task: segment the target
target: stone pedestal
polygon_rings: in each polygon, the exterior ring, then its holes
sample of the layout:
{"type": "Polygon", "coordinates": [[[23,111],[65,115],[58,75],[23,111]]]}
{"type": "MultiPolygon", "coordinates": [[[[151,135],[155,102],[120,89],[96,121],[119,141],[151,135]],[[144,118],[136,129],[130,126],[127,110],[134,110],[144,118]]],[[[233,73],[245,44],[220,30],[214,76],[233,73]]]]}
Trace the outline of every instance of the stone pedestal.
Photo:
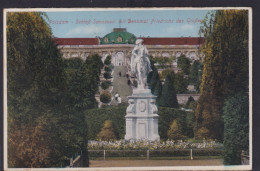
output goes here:
{"type": "Polygon", "coordinates": [[[125,115],[126,121],[126,132],[125,139],[128,140],[132,139],[136,140],[141,139],[152,140],[150,141],[160,140],[160,138],[158,134],[158,109],[156,105],[155,104],[156,100],[156,96],[152,95],[150,89],[135,89],[137,90],[133,90],[133,92],[132,96],[128,96],[128,100],[129,106],[127,107],[126,116],[125,115]]]}

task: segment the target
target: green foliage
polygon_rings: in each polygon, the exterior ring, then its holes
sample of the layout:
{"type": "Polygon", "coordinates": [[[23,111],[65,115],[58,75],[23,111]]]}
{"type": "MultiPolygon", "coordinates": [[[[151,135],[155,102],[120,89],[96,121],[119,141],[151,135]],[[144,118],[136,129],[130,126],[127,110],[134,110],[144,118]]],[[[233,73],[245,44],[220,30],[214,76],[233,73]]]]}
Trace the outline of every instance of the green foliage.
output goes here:
{"type": "Polygon", "coordinates": [[[158,104],[160,105],[158,106],[167,107],[178,108],[178,103],[176,94],[175,89],[173,85],[173,83],[170,76],[168,76],[167,75],[166,80],[164,84],[162,89],[162,93],[158,104]]]}
{"type": "Polygon", "coordinates": [[[160,82],[159,73],[158,75],[158,71],[156,68],[153,70],[153,74],[151,78],[150,88],[152,93],[154,93],[155,89],[157,83],[160,82]]]}
{"type": "Polygon", "coordinates": [[[187,119],[186,119],[190,113],[194,115],[192,112],[187,112],[173,108],[163,107],[159,107],[159,112],[158,110],[159,118],[158,124],[159,126],[159,134],[161,139],[164,140],[168,139],[168,137],[167,133],[171,124],[174,120],[177,120],[179,124],[179,126],[183,136],[190,137],[189,135],[193,133],[193,130],[192,129],[188,129],[186,120],[189,120],[187,119]],[[192,132],[190,132],[191,130],[192,132]]]}
{"type": "Polygon", "coordinates": [[[183,138],[182,133],[181,131],[178,123],[177,120],[175,120],[171,123],[170,128],[167,133],[169,139],[176,140],[181,140],[183,138]]]}
{"type": "MultiPolygon", "coordinates": [[[[65,69],[67,77],[66,98],[66,104],[70,106],[65,109],[72,110],[82,111],[88,108],[92,108],[97,106],[97,103],[95,99],[95,94],[97,91],[97,86],[99,82],[99,79],[97,79],[95,73],[97,74],[100,71],[94,71],[98,69],[95,69],[90,67],[85,64],[84,61],[78,58],[73,59],[65,60],[65,69]],[[93,72],[90,71],[92,70],[93,72]]],[[[88,62],[90,63],[93,61],[89,60],[88,62]]],[[[93,59],[94,61],[94,58],[90,58],[93,59]]]]}
{"type": "Polygon", "coordinates": [[[193,97],[191,96],[190,96],[185,106],[187,108],[194,109],[194,104],[196,104],[196,103],[193,97]]]}
{"type": "Polygon", "coordinates": [[[178,59],[177,61],[178,67],[182,70],[184,74],[188,75],[190,73],[190,69],[191,65],[190,66],[191,61],[189,60],[190,59],[185,56],[186,55],[181,55],[178,59]]]}
{"type": "Polygon", "coordinates": [[[109,103],[111,100],[111,94],[107,91],[106,91],[102,92],[102,94],[100,96],[100,101],[103,103],[109,103]]]}
{"type": "Polygon", "coordinates": [[[202,64],[199,62],[201,61],[195,60],[193,64],[191,66],[191,70],[189,76],[189,81],[191,85],[192,83],[195,87],[197,91],[199,91],[199,87],[201,82],[202,72],[202,64]]]}
{"type": "Polygon", "coordinates": [[[111,63],[111,56],[109,56],[111,55],[107,56],[104,62],[105,65],[109,66],[111,63]]]}
{"type": "Polygon", "coordinates": [[[207,20],[203,21],[200,33],[204,34],[205,42],[202,47],[202,51],[205,56],[203,64],[203,74],[200,89],[201,95],[196,108],[196,129],[198,130],[203,127],[207,129],[211,138],[222,140],[223,138],[223,122],[222,118],[224,101],[229,97],[238,92],[248,92],[248,38],[248,12],[245,10],[218,10],[207,20]]]}
{"type": "Polygon", "coordinates": [[[104,120],[110,120],[113,122],[115,137],[116,135],[116,139],[124,139],[125,133],[125,117],[126,107],[128,106],[122,105],[119,106],[102,108],[96,109],[86,110],[85,113],[85,118],[86,124],[88,128],[88,139],[91,140],[95,140],[97,136],[98,133],[100,132],[104,122],[106,121],[104,120]]]}
{"type": "Polygon", "coordinates": [[[249,100],[248,95],[241,93],[239,93],[229,98],[225,101],[224,108],[224,117],[223,115],[224,121],[224,163],[228,165],[236,165],[241,164],[241,154],[242,150],[249,152],[249,100]]]}
{"type": "Polygon", "coordinates": [[[150,89],[152,88],[150,88],[151,86],[151,80],[153,76],[153,74],[156,69],[154,65],[155,62],[153,56],[150,55],[149,57],[150,61],[150,63],[152,71],[148,74],[147,79],[147,83],[150,89]]]}
{"type": "MultiPolygon", "coordinates": [[[[113,122],[115,137],[116,135],[116,139],[124,139],[125,133],[125,119],[126,105],[120,105],[118,106],[109,107],[94,109],[86,110],[85,112],[86,120],[86,124],[88,127],[88,136],[89,140],[94,140],[97,136],[97,135],[101,130],[102,127],[105,120],[110,120],[113,122]]],[[[195,113],[182,111],[174,108],[170,108],[160,107],[158,112],[159,116],[158,126],[159,124],[159,132],[160,138],[165,140],[168,139],[167,132],[173,120],[177,119],[177,120],[180,125],[181,132],[183,133],[183,136],[189,137],[193,137],[189,135],[193,135],[193,130],[186,126],[187,125],[191,127],[193,126],[192,123],[193,123],[191,118],[193,117],[194,119],[194,114],[195,113]]]]}
{"type": "Polygon", "coordinates": [[[117,137],[115,137],[113,124],[111,120],[106,120],[104,123],[103,127],[97,136],[97,139],[103,140],[104,141],[108,141],[113,140],[117,137]]]}
{"type": "Polygon", "coordinates": [[[157,101],[160,97],[162,92],[162,83],[159,81],[158,81],[154,89],[153,95],[154,94],[156,97],[157,95],[157,101]]]}
{"type": "Polygon", "coordinates": [[[160,67],[165,68],[167,64],[168,65],[172,64],[172,63],[175,59],[175,57],[156,57],[152,59],[155,61],[153,62],[159,64],[160,67]]]}
{"type": "Polygon", "coordinates": [[[105,72],[103,75],[106,80],[112,78],[110,72],[105,72]]]}
{"type": "Polygon", "coordinates": [[[163,73],[161,74],[162,78],[167,78],[165,77],[170,76],[174,86],[177,94],[180,94],[187,93],[187,87],[189,83],[188,80],[187,80],[182,72],[178,72],[176,75],[173,70],[169,69],[167,69],[161,72],[163,73]]]}
{"type": "MultiPolygon", "coordinates": [[[[174,76],[174,71],[170,69],[166,69],[162,71],[160,77],[162,79],[166,79],[167,75],[172,75],[173,74],[174,76]]],[[[174,77],[172,77],[172,80],[174,80],[174,77]]]]}
{"type": "Polygon", "coordinates": [[[40,13],[27,12],[21,13],[16,12],[7,14],[7,70],[8,122],[8,161],[9,167],[53,167],[62,165],[64,161],[62,157],[64,157],[64,153],[60,149],[59,143],[61,139],[58,135],[62,131],[55,128],[60,118],[61,114],[60,110],[62,106],[58,105],[62,102],[62,92],[64,91],[65,75],[63,68],[63,61],[59,52],[51,36],[51,31],[48,25],[42,17],[40,13]]]}
{"type": "Polygon", "coordinates": [[[85,63],[79,59],[68,60],[64,61],[52,38],[51,31],[48,25],[42,17],[42,13],[24,12],[20,13],[16,12],[7,14],[7,60],[8,70],[7,74],[8,84],[8,129],[9,167],[65,167],[68,163],[69,159],[76,153],[81,154],[82,158],[82,166],[88,166],[87,148],[87,131],[83,111],[96,106],[95,95],[99,82],[99,76],[103,64],[100,57],[96,55],[89,56],[85,63]]]}
{"type": "Polygon", "coordinates": [[[181,94],[187,93],[188,90],[187,89],[188,84],[189,84],[187,79],[185,77],[183,73],[179,72],[173,76],[171,77],[174,77],[173,82],[174,82],[174,86],[176,91],[176,93],[181,94]]]}
{"type": "Polygon", "coordinates": [[[104,70],[107,72],[111,72],[111,70],[112,70],[110,66],[105,66],[104,70]]]}
{"type": "Polygon", "coordinates": [[[208,129],[204,127],[201,127],[196,133],[196,135],[195,135],[197,139],[208,139],[210,137],[210,133],[208,129]]]}
{"type": "Polygon", "coordinates": [[[104,90],[108,88],[109,88],[110,84],[111,86],[111,81],[105,81],[101,83],[101,88],[104,90]]]}
{"type": "Polygon", "coordinates": [[[184,134],[185,136],[190,138],[193,137],[194,137],[194,129],[195,123],[194,125],[195,121],[195,116],[194,112],[186,112],[185,127],[186,128],[184,134]]]}

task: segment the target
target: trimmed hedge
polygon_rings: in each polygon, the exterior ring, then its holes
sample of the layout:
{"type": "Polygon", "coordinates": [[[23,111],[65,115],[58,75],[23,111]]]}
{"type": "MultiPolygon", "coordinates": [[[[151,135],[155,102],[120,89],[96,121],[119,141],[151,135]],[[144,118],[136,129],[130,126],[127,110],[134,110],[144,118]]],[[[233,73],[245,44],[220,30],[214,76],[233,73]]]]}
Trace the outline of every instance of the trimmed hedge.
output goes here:
{"type": "MultiPolygon", "coordinates": [[[[127,105],[121,105],[117,106],[108,106],[104,108],[95,109],[87,110],[85,112],[86,119],[86,123],[88,126],[88,139],[91,140],[95,140],[97,135],[101,130],[102,127],[105,120],[111,120],[113,123],[115,130],[116,139],[124,139],[125,133],[125,118],[127,105]]],[[[191,112],[187,112],[173,108],[161,107],[159,107],[159,119],[158,123],[159,127],[159,134],[161,139],[164,140],[168,139],[167,132],[169,129],[171,122],[176,119],[179,123],[182,134],[186,137],[190,137],[192,129],[190,129],[194,126],[192,126],[193,122],[191,121],[187,122],[187,116],[195,114],[191,112]]]]}
{"type": "Polygon", "coordinates": [[[88,139],[91,140],[95,140],[97,135],[101,130],[102,127],[105,120],[110,120],[114,123],[113,124],[115,131],[115,135],[117,139],[124,139],[125,133],[125,120],[126,110],[127,106],[124,105],[120,106],[122,105],[118,106],[110,107],[103,108],[86,110],[85,113],[86,123],[88,127],[88,139]]]}
{"type": "Polygon", "coordinates": [[[108,92],[104,91],[100,96],[100,101],[104,103],[109,103],[111,100],[111,94],[108,92]]]}
{"type": "Polygon", "coordinates": [[[108,88],[109,88],[110,84],[111,86],[111,81],[105,81],[101,83],[101,88],[104,90],[108,88]]]}

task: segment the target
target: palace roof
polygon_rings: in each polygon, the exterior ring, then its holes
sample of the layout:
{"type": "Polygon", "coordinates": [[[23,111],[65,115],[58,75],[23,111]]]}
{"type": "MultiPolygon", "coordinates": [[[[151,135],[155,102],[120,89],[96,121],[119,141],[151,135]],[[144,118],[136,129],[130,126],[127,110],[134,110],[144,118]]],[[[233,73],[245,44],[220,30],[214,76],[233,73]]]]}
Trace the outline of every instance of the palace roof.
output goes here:
{"type": "Polygon", "coordinates": [[[162,38],[140,38],[144,40],[143,44],[146,45],[199,45],[204,43],[204,39],[203,38],[195,37],[187,37],[171,38],[166,37],[162,38]]]}
{"type": "MultiPolygon", "coordinates": [[[[154,38],[150,37],[146,38],[140,37],[144,40],[143,44],[146,45],[199,45],[204,43],[204,38],[194,37],[189,37],[171,38],[154,38]]],[[[100,39],[98,38],[54,38],[55,43],[58,45],[99,45],[100,39]]],[[[118,44],[116,43],[106,43],[109,44],[118,44]]]]}

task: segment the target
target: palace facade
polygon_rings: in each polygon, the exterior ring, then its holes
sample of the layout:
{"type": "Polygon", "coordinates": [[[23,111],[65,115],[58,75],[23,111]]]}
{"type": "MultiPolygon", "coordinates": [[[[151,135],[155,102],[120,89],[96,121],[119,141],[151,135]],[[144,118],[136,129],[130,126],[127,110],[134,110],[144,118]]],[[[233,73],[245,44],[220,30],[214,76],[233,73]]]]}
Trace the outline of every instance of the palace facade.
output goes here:
{"type": "Polygon", "coordinates": [[[114,28],[112,32],[108,34],[101,38],[97,37],[98,38],[53,38],[65,59],[72,58],[80,58],[85,59],[89,56],[93,54],[97,54],[102,57],[103,62],[107,56],[111,54],[112,60],[112,64],[115,66],[125,65],[124,66],[130,65],[131,52],[134,47],[136,39],[140,38],[144,40],[143,44],[146,45],[150,55],[154,57],[171,57],[173,56],[177,58],[171,65],[177,65],[177,60],[179,56],[184,55],[192,61],[197,60],[201,60],[202,56],[199,53],[198,49],[201,44],[204,43],[204,39],[197,37],[180,37],[176,38],[164,37],[157,38],[149,37],[136,37],[134,34],[127,32],[126,28],[114,28]]]}

